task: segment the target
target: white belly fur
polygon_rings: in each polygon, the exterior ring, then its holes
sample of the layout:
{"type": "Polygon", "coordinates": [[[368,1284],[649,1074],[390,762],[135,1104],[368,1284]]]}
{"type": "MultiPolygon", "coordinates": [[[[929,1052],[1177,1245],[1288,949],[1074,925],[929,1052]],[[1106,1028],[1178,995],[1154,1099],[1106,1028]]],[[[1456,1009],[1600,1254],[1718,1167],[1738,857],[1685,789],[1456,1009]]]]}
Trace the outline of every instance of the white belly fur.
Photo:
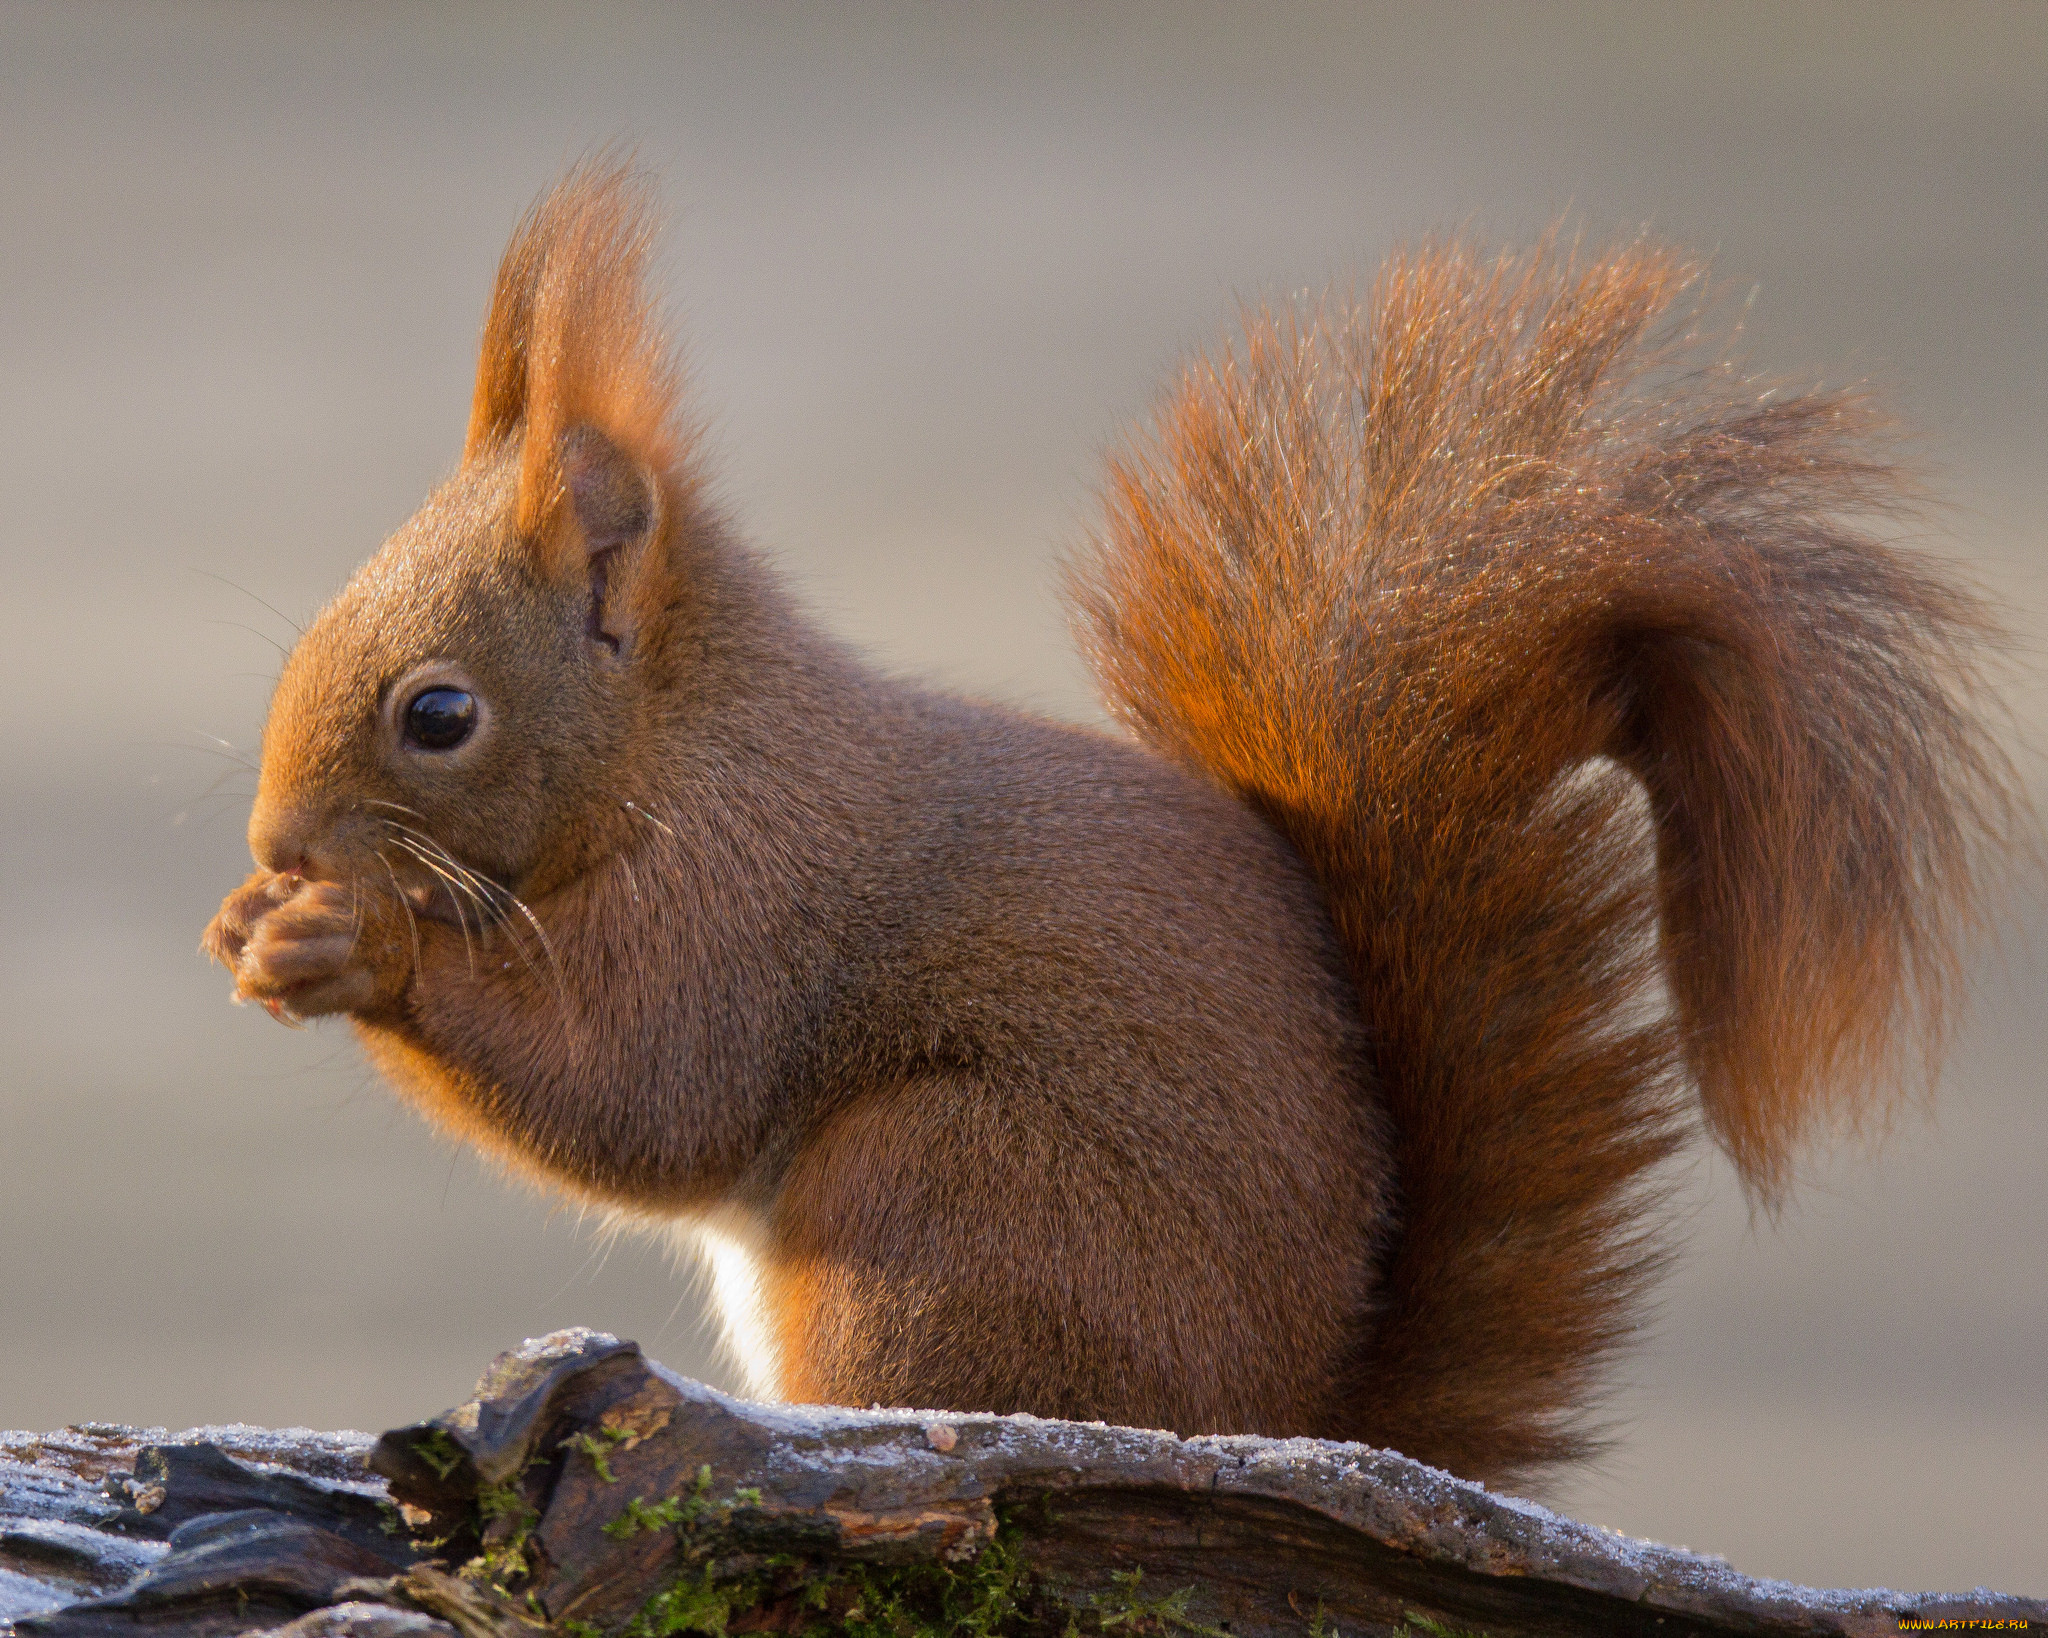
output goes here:
{"type": "Polygon", "coordinates": [[[708,1277],[714,1305],[721,1319],[726,1352],[741,1376],[743,1396],[760,1400],[780,1399],[780,1363],[769,1322],[760,1273],[759,1226],[750,1213],[728,1210],[704,1217],[673,1221],[666,1226],[666,1235],[679,1261],[694,1261],[708,1277]]]}

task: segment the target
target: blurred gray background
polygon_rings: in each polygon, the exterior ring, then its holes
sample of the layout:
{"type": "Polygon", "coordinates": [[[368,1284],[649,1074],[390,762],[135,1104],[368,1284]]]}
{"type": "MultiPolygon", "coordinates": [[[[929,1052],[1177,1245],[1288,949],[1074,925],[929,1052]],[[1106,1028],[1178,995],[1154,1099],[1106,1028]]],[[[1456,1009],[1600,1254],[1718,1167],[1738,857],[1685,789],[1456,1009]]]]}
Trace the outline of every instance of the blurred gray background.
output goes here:
{"type": "MultiPolygon", "coordinates": [[[[341,1027],[292,1034],[228,999],[194,945],[220,894],[243,876],[249,752],[288,625],[317,606],[451,465],[461,445],[476,325],[501,241],[530,196],[567,161],[622,134],[660,171],[674,215],[665,274],[733,505],[829,622],[895,664],[1068,716],[1095,711],[1052,598],[1051,555],[1086,515],[1098,451],[1235,302],[1370,266],[1399,238],[1444,225],[1526,235],[1567,210],[1597,235],[1651,225],[1706,251],[1752,305],[1749,355],[1761,366],[1886,383],[1955,504],[1945,541],[2007,605],[2031,665],[2048,627],[2048,7],[1855,5],[751,7],[26,6],[0,8],[0,837],[0,1040],[0,1426],[233,1419],[377,1429],[457,1401],[490,1354],[520,1337],[578,1321],[635,1336],[674,1367],[724,1381],[690,1280],[450,1151],[373,1085],[341,1027]]],[[[1686,1172],[1687,1255],[1613,1402],[1623,1442],[1546,1498],[1595,1522],[1727,1554],[1741,1570],[1824,1583],[2048,1590],[2047,982],[2026,903],[2013,954],[1985,985],[1933,1121],[1904,1121],[1881,1151],[1834,1156],[1779,1226],[1755,1225],[1718,1160],[1686,1172]]],[[[2048,686],[2038,665],[2012,684],[2020,724],[2048,744],[2048,686]]]]}

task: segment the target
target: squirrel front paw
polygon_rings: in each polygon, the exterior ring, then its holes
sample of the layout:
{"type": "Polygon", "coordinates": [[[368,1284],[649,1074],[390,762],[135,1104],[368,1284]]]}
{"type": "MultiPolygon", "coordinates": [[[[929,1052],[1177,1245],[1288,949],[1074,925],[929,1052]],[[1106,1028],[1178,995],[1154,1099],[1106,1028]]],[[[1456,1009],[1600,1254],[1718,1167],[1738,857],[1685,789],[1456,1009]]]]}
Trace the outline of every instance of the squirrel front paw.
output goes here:
{"type": "Polygon", "coordinates": [[[285,1022],[342,1012],[362,1012],[397,995],[406,975],[375,898],[331,880],[309,881],[295,874],[258,871],[226,899],[204,934],[201,947],[235,975],[237,1001],[255,1001],[285,1022]]]}

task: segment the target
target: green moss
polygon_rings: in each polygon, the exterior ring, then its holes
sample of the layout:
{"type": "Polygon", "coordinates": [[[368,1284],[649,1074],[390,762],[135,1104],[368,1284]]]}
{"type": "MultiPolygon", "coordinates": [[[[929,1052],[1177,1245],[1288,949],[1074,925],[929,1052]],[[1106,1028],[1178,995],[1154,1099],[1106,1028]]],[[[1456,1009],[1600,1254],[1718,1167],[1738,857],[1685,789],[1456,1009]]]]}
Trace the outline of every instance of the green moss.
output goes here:
{"type": "Polygon", "coordinates": [[[757,1488],[742,1487],[720,1501],[709,1496],[714,1474],[708,1463],[700,1468],[689,1493],[650,1504],[641,1498],[630,1498],[623,1513],[603,1527],[606,1534],[622,1541],[650,1530],[668,1528],[694,1533],[704,1527],[727,1524],[737,1509],[760,1506],[761,1494],[757,1488]]]}
{"type": "Polygon", "coordinates": [[[1487,1638],[1487,1635],[1468,1629],[1454,1628],[1440,1621],[1416,1611],[1411,1610],[1403,1613],[1408,1631],[1426,1634],[1431,1638],[1487,1638]]]}
{"type": "Polygon", "coordinates": [[[1197,1622],[1187,1614],[1187,1605],[1198,1588],[1192,1584],[1163,1595],[1147,1597],[1142,1593],[1143,1568],[1111,1574],[1114,1592],[1092,1594],[1090,1603],[1097,1628],[1105,1633],[1127,1628],[1131,1633],[1152,1635],[1179,1632],[1198,1635],[1202,1638],[1231,1638],[1225,1629],[1197,1622]]]}
{"type": "MultiPolygon", "coordinates": [[[[1188,1612],[1196,1584],[1162,1592],[1147,1591],[1142,1568],[1111,1575],[1112,1589],[1078,1599],[1061,1597],[1033,1577],[1021,1554],[1019,1532],[1008,1522],[973,1560],[957,1565],[933,1562],[884,1567],[858,1563],[827,1566],[781,1554],[735,1574],[710,1555],[714,1501],[696,1515],[698,1528],[678,1527],[685,1562],[674,1580],[613,1634],[603,1634],[582,1624],[564,1625],[569,1638],[668,1638],[691,1633],[724,1638],[737,1621],[809,1638],[1018,1638],[1064,1631],[1065,1638],[1115,1634],[1117,1638],[1231,1638],[1226,1629],[1198,1621],[1188,1612]]],[[[1339,1638],[1319,1611],[1310,1638],[1339,1638]]],[[[672,1498],[678,1512],[709,1489],[704,1480],[690,1498],[672,1498]]],[[[641,1504],[642,1516],[666,1515],[669,1509],[641,1504]]]]}
{"type": "Polygon", "coordinates": [[[668,1638],[671,1634],[700,1633],[723,1638],[735,1612],[757,1609],[765,1602],[768,1589],[762,1578],[755,1576],[724,1580],[716,1575],[714,1566],[706,1563],[695,1573],[679,1576],[672,1585],[649,1600],[623,1630],[624,1638],[668,1638]]]}
{"type": "Polygon", "coordinates": [[[566,1446],[581,1451],[590,1459],[600,1479],[607,1484],[616,1483],[617,1479],[609,1464],[609,1455],[613,1448],[632,1437],[629,1430],[622,1428],[601,1428],[595,1433],[579,1434],[566,1441],[566,1446]]]}
{"type": "Polygon", "coordinates": [[[448,1479],[465,1458],[465,1453],[444,1429],[431,1426],[413,1440],[411,1449],[443,1480],[448,1479]]]}
{"type": "Polygon", "coordinates": [[[854,1565],[820,1587],[816,1607],[828,1615],[839,1597],[851,1592],[853,1601],[831,1622],[808,1630],[847,1634],[849,1638],[993,1638],[1019,1630],[1032,1587],[1010,1532],[1002,1531],[973,1561],[960,1567],[934,1563],[887,1569],[854,1565]]]}
{"type": "Polygon", "coordinates": [[[683,1521],[682,1504],[679,1498],[670,1497],[652,1505],[639,1498],[630,1499],[623,1513],[603,1526],[603,1533],[617,1540],[625,1540],[646,1532],[678,1526],[683,1521]]]}
{"type": "MultiPolygon", "coordinates": [[[[769,1629],[803,1638],[1021,1638],[1062,1633],[1068,1638],[1230,1638],[1225,1629],[1198,1621],[1188,1611],[1199,1586],[1148,1590],[1143,1569],[1113,1573],[1109,1591],[1063,1594],[1032,1575],[1021,1553],[1021,1531],[1006,1517],[981,1553],[961,1564],[930,1562],[899,1566],[840,1563],[787,1551],[764,1555],[760,1518],[761,1492],[745,1486],[717,1496],[713,1471],[705,1464],[680,1495],[630,1498],[603,1531],[617,1541],[665,1531],[675,1538],[675,1563],[668,1582],[621,1625],[602,1629],[581,1620],[558,1623],[564,1638],[675,1638],[686,1633],[725,1638],[735,1629],[769,1629]]],[[[465,1577],[511,1599],[531,1570],[526,1546],[539,1517],[516,1482],[480,1485],[475,1506],[484,1551],[462,1568],[465,1577]]],[[[590,1457],[602,1479],[616,1483],[605,1459],[618,1441],[582,1435],[568,1443],[590,1457]]],[[[1431,1623],[1428,1617],[1410,1611],[1408,1630],[1435,1638],[1480,1638],[1431,1623]]],[[[1306,1638],[1341,1638],[1319,1605],[1306,1638]]]]}
{"type": "Polygon", "coordinates": [[[477,1510],[482,1523],[483,1552],[463,1566],[464,1577],[489,1584],[502,1592],[509,1590],[507,1584],[525,1577],[531,1571],[525,1550],[533,1529],[541,1518],[515,1484],[481,1484],[477,1492],[477,1510]]]}
{"type": "Polygon", "coordinates": [[[512,1520],[514,1529],[529,1530],[538,1520],[538,1515],[515,1484],[484,1484],[479,1486],[476,1499],[479,1516],[487,1530],[501,1521],[512,1520]]]}
{"type": "Polygon", "coordinates": [[[568,1638],[668,1638],[689,1632],[723,1638],[737,1618],[772,1611],[776,1629],[815,1638],[999,1638],[1025,1630],[1023,1604],[1029,1581],[1007,1531],[968,1563],[957,1566],[929,1563],[884,1568],[860,1563],[829,1565],[793,1554],[720,1556],[733,1546],[734,1515],[760,1505],[760,1492],[743,1487],[722,1498],[714,1497],[709,1466],[701,1468],[689,1493],[652,1502],[635,1497],[605,1531],[621,1540],[658,1528],[675,1532],[680,1563],[671,1581],[614,1634],[600,1634],[580,1623],[563,1625],[568,1638]]]}

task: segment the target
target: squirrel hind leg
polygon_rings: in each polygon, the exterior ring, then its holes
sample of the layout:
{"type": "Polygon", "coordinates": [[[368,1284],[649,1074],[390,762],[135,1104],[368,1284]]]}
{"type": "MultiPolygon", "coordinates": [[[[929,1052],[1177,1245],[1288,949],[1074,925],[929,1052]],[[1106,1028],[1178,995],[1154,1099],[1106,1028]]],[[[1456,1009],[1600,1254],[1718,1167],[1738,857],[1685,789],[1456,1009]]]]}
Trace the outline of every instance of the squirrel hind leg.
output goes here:
{"type": "MultiPolygon", "coordinates": [[[[1008,1084],[921,1077],[863,1094],[815,1131],[783,1180],[774,1214],[766,1286],[788,1394],[796,1399],[1049,1416],[1205,1433],[1331,1434],[1330,1391],[1365,1278],[1367,1233],[1338,1186],[1312,1192],[1280,1179],[1256,1207],[1230,1198],[1231,1159],[1221,1154],[1165,1158],[1160,1133],[1141,1129],[1145,1114],[1113,1110],[1095,1130],[1073,1113],[1114,1102],[1109,1088],[1072,1084],[1042,1103],[1045,1067],[1008,1084]],[[1296,1255],[1275,1255],[1275,1236],[1292,1233],[1296,1255]],[[1189,1176],[1215,1180],[1218,1188],[1188,1187],[1189,1176]]],[[[1275,1149],[1299,1137],[1276,1129],[1264,1135],[1275,1149]]],[[[1262,1136],[1254,1131],[1238,1147],[1256,1151],[1262,1136]]],[[[1356,1156],[1331,1155],[1332,1172],[1356,1156]]]]}

